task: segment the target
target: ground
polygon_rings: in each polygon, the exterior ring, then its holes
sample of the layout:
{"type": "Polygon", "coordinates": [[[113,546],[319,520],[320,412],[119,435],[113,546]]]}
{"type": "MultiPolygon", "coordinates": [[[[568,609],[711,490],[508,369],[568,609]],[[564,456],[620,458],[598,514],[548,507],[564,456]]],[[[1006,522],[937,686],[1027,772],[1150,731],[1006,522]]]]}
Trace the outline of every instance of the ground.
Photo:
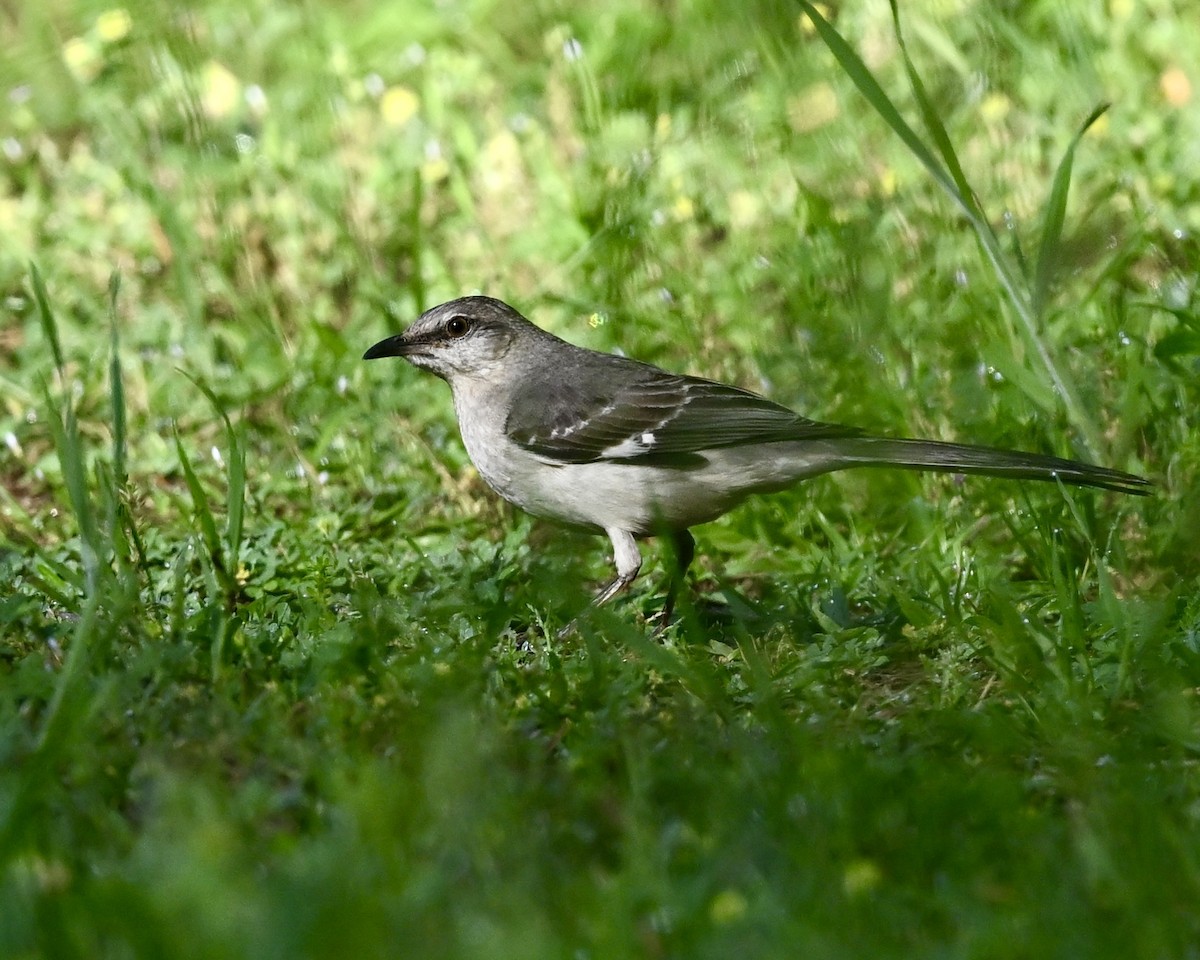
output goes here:
{"type": "Polygon", "coordinates": [[[902,46],[887,2],[718,4],[283,3],[217,0],[192,6],[17,0],[0,13],[0,150],[0,577],[0,956],[778,957],[1182,957],[1200,950],[1200,424],[1200,184],[1200,25],[1185,2],[998,5],[959,0],[901,3],[902,46]],[[444,384],[400,362],[363,364],[362,351],[436,302],[476,291],[504,298],[566,340],[753,388],[811,417],[882,431],[1052,452],[1146,475],[1157,485],[1146,499],[1023,483],[875,471],[817,479],[697,529],[698,557],[678,624],[655,634],[670,558],[653,549],[633,594],[554,639],[609,573],[608,542],[529,520],[494,499],[465,459],[444,384]]]}

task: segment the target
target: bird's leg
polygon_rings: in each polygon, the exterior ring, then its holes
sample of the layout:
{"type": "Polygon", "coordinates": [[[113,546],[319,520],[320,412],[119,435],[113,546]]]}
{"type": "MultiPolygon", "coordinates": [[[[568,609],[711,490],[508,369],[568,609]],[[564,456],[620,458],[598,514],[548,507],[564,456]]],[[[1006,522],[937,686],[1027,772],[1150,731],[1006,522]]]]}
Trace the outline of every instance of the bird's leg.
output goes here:
{"type": "Polygon", "coordinates": [[[674,610],[674,603],[677,592],[684,584],[687,571],[694,557],[695,549],[695,540],[687,529],[672,532],[671,536],[673,548],[675,567],[670,577],[667,594],[658,629],[660,631],[664,630],[671,622],[674,610]]]}
{"type": "Polygon", "coordinates": [[[635,538],[627,531],[616,528],[610,528],[605,531],[609,536],[613,546],[615,564],[617,572],[615,577],[597,596],[593,602],[593,606],[599,606],[609,601],[618,593],[629,586],[637,576],[640,570],[642,559],[635,538]]]}
{"type": "MultiPolygon", "coordinates": [[[[639,573],[642,561],[639,548],[633,535],[625,530],[613,527],[606,530],[613,546],[616,575],[600,592],[590,604],[589,609],[603,605],[631,584],[639,573]]],[[[578,618],[574,618],[557,633],[559,640],[571,633],[578,618]]]]}

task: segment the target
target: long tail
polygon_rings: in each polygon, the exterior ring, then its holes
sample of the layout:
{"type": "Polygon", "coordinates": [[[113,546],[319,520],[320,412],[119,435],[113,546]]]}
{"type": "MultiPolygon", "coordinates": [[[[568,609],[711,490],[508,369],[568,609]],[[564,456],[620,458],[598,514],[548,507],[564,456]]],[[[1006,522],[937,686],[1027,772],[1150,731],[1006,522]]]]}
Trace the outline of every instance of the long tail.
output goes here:
{"type": "Polygon", "coordinates": [[[1067,484],[1100,488],[1134,495],[1147,495],[1154,484],[1137,475],[1052,456],[971,445],[928,440],[873,437],[848,437],[818,441],[831,453],[837,469],[862,466],[883,466],[907,469],[1063,482],[1067,484]]]}

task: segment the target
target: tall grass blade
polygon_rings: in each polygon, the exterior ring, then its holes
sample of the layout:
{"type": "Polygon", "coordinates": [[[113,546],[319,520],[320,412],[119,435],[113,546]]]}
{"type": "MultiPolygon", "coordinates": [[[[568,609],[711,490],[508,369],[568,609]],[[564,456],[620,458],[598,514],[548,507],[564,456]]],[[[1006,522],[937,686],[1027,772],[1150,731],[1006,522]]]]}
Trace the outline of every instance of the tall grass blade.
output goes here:
{"type": "MultiPolygon", "coordinates": [[[[898,134],[913,154],[955,202],[970,222],[985,253],[1019,319],[1022,335],[1038,359],[1070,421],[1078,433],[1085,455],[1092,456],[1100,444],[1096,426],[1087,415],[1071,382],[1059,368],[1041,336],[1039,315],[1035,310],[1027,283],[1012,269],[996,235],[969,186],[948,136],[909,57],[899,30],[898,10],[893,0],[892,7],[897,38],[923,119],[946,162],[954,172],[941,162],[908,124],[858,55],[809,0],[796,0],[842,68],[885,122],[898,134]]],[[[1040,398],[1031,396],[1031,400],[1041,405],[1040,398]]]]}
{"type": "Polygon", "coordinates": [[[57,451],[70,504],[80,531],[81,549],[85,578],[85,593],[90,596],[95,593],[99,563],[99,533],[93,504],[87,485],[85,456],[74,411],[68,399],[60,412],[46,387],[44,397],[50,413],[48,420],[50,431],[57,451]]]}
{"type": "Polygon", "coordinates": [[[975,217],[990,230],[990,228],[978,199],[970,185],[948,134],[912,60],[901,28],[897,0],[890,0],[895,35],[905,68],[922,120],[940,155],[963,203],[970,207],[975,217]]]}
{"type": "Polygon", "coordinates": [[[227,434],[230,454],[229,459],[227,505],[227,542],[230,553],[230,563],[235,575],[240,563],[240,549],[243,537],[246,478],[245,453],[245,439],[242,431],[229,426],[227,434]]]}
{"type": "Polygon", "coordinates": [[[1035,315],[1043,316],[1055,271],[1060,259],[1061,241],[1074,157],[1077,147],[1089,128],[1109,109],[1110,103],[1101,103],[1090,114],[1073,137],[1056,170],[1045,212],[1033,284],[1032,304],[1035,315]]]}
{"type": "Polygon", "coordinates": [[[121,283],[120,271],[113,271],[109,283],[110,358],[109,369],[112,416],[112,486],[109,519],[109,533],[115,553],[126,559],[131,545],[138,564],[144,573],[149,573],[146,550],[129,507],[128,492],[128,418],[120,351],[120,336],[118,323],[117,306],[121,283]]]}
{"type": "Polygon", "coordinates": [[[203,393],[224,423],[228,450],[227,479],[227,509],[226,542],[229,550],[228,567],[231,572],[237,571],[243,534],[246,477],[245,466],[245,439],[243,430],[235,428],[222,403],[208,386],[185,372],[185,376],[203,393]]]}
{"type": "Polygon", "coordinates": [[[50,306],[45,284],[39,269],[32,261],[29,266],[34,298],[38,313],[39,320],[51,347],[53,358],[61,380],[64,372],[64,359],[58,332],[57,324],[53,311],[50,306]]]}
{"type": "Polygon", "coordinates": [[[865,64],[854,50],[809,0],[798,0],[801,9],[809,18],[818,34],[829,49],[841,67],[880,116],[899,136],[917,159],[956,202],[966,216],[974,222],[976,215],[974,206],[959,190],[955,180],[906,121],[865,64]]]}
{"type": "Polygon", "coordinates": [[[95,504],[88,484],[86,455],[75,412],[65,381],[63,356],[54,315],[44,282],[36,266],[31,264],[31,278],[40,321],[51,346],[64,395],[61,409],[55,402],[43,381],[43,394],[49,415],[47,419],[67,490],[68,500],[79,530],[81,556],[84,570],[84,604],[61,670],[58,676],[36,739],[36,749],[43,755],[54,751],[74,725],[73,720],[88,711],[91,699],[78,694],[77,689],[82,682],[96,636],[100,608],[108,583],[101,583],[101,575],[107,568],[101,565],[100,534],[95,504]]]}
{"type": "Polygon", "coordinates": [[[96,629],[101,597],[99,535],[93,503],[87,486],[85,456],[73,409],[68,398],[61,413],[50,396],[48,388],[44,388],[46,404],[50,412],[49,425],[66,483],[69,501],[80,531],[81,554],[84,570],[84,605],[43,719],[36,742],[39,753],[53,749],[73,726],[70,719],[86,710],[84,699],[76,696],[75,691],[85,673],[96,629]]]}
{"type": "Polygon", "coordinates": [[[174,434],[179,460],[193,503],[194,512],[199,524],[203,541],[219,577],[223,582],[227,573],[221,547],[221,541],[213,515],[209,507],[206,495],[185,449],[177,427],[174,434]]]}
{"type": "Polygon", "coordinates": [[[110,277],[109,286],[110,352],[111,350],[109,369],[113,427],[113,473],[118,488],[124,489],[127,477],[126,459],[127,455],[126,443],[127,437],[126,407],[122,373],[119,351],[119,336],[117,322],[117,300],[120,288],[120,271],[114,271],[110,277]]]}
{"type": "Polygon", "coordinates": [[[86,713],[91,699],[80,695],[77,690],[86,674],[93,643],[96,637],[100,604],[99,594],[93,594],[86,602],[73,634],[61,671],[58,676],[36,740],[37,750],[42,753],[55,750],[73,727],[72,719],[86,713]]]}

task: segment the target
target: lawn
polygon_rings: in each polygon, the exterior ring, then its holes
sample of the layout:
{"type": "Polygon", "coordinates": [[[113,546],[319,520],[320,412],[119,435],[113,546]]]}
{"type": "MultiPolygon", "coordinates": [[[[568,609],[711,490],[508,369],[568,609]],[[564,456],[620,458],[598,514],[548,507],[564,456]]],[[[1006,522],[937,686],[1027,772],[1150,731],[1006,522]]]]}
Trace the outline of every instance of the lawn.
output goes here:
{"type": "Polygon", "coordinates": [[[1200,958],[1200,21],[1185,1],[997,4],[958,0],[901,3],[899,40],[887,0],[849,0],[806,15],[803,3],[269,2],[11,2],[0,11],[0,347],[0,957],[894,958],[1200,958]],[[438,302],[476,291],[502,298],[566,340],[749,387],[812,417],[873,430],[1055,453],[1145,475],[1156,485],[1145,499],[1038,483],[877,471],[837,474],[755,501],[696,531],[699,550],[678,622],[656,634],[671,556],[652,545],[633,593],[556,636],[610,574],[609,542],[530,519],[495,498],[466,459],[444,383],[397,360],[363,363],[362,351],[438,302]]]}

